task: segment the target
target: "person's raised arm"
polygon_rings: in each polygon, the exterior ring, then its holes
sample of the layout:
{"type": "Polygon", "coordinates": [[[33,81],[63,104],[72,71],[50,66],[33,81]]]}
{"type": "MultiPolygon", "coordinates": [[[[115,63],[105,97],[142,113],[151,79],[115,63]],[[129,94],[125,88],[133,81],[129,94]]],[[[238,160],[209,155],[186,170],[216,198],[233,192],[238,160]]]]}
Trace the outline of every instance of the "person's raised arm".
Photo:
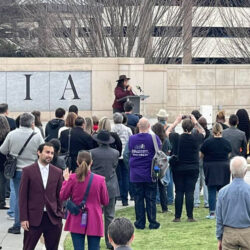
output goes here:
{"type": "Polygon", "coordinates": [[[205,137],[206,134],[204,129],[199,123],[194,116],[195,115],[190,114],[192,115],[190,116],[191,118],[192,123],[193,122],[195,127],[199,133],[203,135],[205,137]]]}
{"type": "Polygon", "coordinates": [[[173,124],[171,124],[168,128],[166,132],[166,135],[169,139],[169,135],[172,131],[182,120],[182,115],[178,115],[176,119],[173,124]]]}

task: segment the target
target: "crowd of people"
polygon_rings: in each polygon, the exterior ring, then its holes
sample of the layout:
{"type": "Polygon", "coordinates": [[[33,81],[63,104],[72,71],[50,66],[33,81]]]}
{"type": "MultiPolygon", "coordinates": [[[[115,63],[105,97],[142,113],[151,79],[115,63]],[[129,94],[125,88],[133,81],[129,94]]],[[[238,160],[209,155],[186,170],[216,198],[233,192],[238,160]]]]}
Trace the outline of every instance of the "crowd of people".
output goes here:
{"type": "MultiPolygon", "coordinates": [[[[42,233],[47,249],[57,249],[62,231],[62,217],[66,218],[65,229],[71,233],[74,249],[84,249],[85,235],[88,240],[88,250],[100,249],[100,240],[104,235],[106,247],[110,249],[129,249],[134,237],[134,227],[142,231],[146,226],[147,217],[149,230],[160,229],[160,221],[157,221],[157,203],[160,202],[162,213],[167,213],[169,204],[175,204],[174,223],[181,222],[184,197],[188,222],[196,222],[192,210],[200,206],[200,192],[202,187],[204,196],[204,206],[209,209],[207,219],[217,219],[217,227],[218,249],[230,244],[230,234],[239,229],[238,237],[243,239],[244,245],[250,242],[241,235],[250,230],[250,190],[248,184],[242,182],[246,171],[246,158],[249,153],[249,135],[250,125],[248,113],[245,109],[238,110],[236,114],[231,114],[227,124],[224,110],[217,113],[215,122],[211,130],[208,129],[206,120],[198,110],[186,115],[178,115],[173,123],[169,126],[167,112],[163,108],[156,114],[157,122],[152,126],[147,118],[133,113],[133,103],[127,101],[120,107],[118,102],[114,104],[113,124],[107,117],[83,117],[78,114],[78,108],[74,105],[70,106],[67,115],[63,108],[56,109],[55,118],[49,121],[43,129],[40,111],[30,113],[23,113],[15,120],[8,117],[8,104],[0,104],[0,209],[6,209],[8,218],[14,220],[13,226],[8,229],[8,233],[21,234],[21,226],[24,230],[24,250],[34,249],[42,233]],[[169,161],[169,166],[163,178],[156,181],[152,179],[152,161],[156,152],[152,134],[156,134],[156,142],[169,161]],[[134,200],[135,216],[134,226],[125,218],[115,218],[115,205],[119,199],[124,207],[129,205],[130,200],[134,200]],[[5,178],[4,164],[9,155],[17,156],[15,175],[10,180],[5,178]],[[240,201],[240,219],[230,219],[229,209],[236,214],[233,203],[240,201]],[[183,131],[180,135],[176,128],[180,123],[183,131]],[[6,197],[10,198],[9,207],[6,207],[6,197]],[[233,182],[228,186],[232,174],[233,182]],[[225,209],[225,201],[229,206],[225,209]],[[219,190],[218,202],[216,197],[219,190]],[[227,232],[225,238],[223,232],[227,232]]],[[[127,94],[132,94],[128,82],[129,78],[122,76],[118,79],[119,97],[122,98],[122,86],[126,87],[127,94]]]]}

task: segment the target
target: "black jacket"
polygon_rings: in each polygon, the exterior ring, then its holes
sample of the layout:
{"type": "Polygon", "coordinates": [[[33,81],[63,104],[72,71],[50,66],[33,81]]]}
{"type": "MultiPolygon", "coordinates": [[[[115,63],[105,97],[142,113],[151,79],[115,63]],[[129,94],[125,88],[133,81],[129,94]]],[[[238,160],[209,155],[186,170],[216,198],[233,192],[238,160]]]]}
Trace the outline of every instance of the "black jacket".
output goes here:
{"type": "Polygon", "coordinates": [[[47,142],[54,138],[58,138],[58,133],[59,129],[65,125],[65,124],[64,120],[60,119],[53,119],[49,121],[46,126],[45,131],[45,138],[46,136],[45,141],[47,142]]]}
{"type": "Polygon", "coordinates": [[[11,118],[6,116],[6,118],[9,124],[10,128],[11,131],[15,129],[16,129],[16,124],[15,120],[11,118]]]}
{"type": "MultiPolygon", "coordinates": [[[[84,150],[88,150],[93,149],[94,145],[93,141],[92,136],[87,133],[80,127],[75,127],[71,129],[70,148],[70,155],[72,158],[72,169],[70,169],[74,172],[77,166],[76,162],[77,156],[79,151],[84,150]]],[[[65,154],[68,150],[68,143],[69,129],[68,129],[61,132],[60,140],[61,144],[61,152],[65,154]]]]}

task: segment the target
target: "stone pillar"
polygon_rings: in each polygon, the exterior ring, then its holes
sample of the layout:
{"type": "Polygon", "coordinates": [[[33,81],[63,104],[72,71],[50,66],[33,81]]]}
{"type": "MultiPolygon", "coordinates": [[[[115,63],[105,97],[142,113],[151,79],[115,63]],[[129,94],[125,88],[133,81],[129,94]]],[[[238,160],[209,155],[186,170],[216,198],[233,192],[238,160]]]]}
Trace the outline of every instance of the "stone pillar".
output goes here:
{"type": "Polygon", "coordinates": [[[192,12],[193,0],[183,0],[182,2],[182,6],[183,24],[182,32],[183,40],[183,55],[182,64],[191,64],[192,62],[192,12]]]}

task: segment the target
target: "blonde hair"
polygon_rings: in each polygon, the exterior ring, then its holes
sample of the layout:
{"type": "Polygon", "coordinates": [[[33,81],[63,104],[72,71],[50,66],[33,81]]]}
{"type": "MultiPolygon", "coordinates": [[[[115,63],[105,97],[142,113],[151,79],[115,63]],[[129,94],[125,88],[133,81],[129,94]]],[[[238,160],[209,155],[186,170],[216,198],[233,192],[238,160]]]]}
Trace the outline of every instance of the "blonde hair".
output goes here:
{"type": "Polygon", "coordinates": [[[77,160],[78,166],[75,172],[76,172],[77,179],[81,182],[85,180],[85,178],[87,175],[89,168],[90,165],[92,161],[92,158],[90,153],[86,151],[81,151],[78,153],[77,160]]]}
{"type": "Polygon", "coordinates": [[[95,115],[92,116],[93,123],[94,125],[98,125],[99,124],[99,120],[97,116],[95,115]]]}
{"type": "Polygon", "coordinates": [[[93,131],[93,121],[91,117],[86,117],[85,119],[86,123],[85,130],[87,133],[91,135],[93,131]]]}
{"type": "Polygon", "coordinates": [[[223,130],[223,129],[220,123],[215,123],[212,129],[213,134],[216,135],[221,134],[223,130]]]}
{"type": "Polygon", "coordinates": [[[106,130],[110,132],[111,130],[111,125],[110,120],[106,117],[102,117],[99,121],[98,131],[97,132],[101,130],[106,130]]]}

